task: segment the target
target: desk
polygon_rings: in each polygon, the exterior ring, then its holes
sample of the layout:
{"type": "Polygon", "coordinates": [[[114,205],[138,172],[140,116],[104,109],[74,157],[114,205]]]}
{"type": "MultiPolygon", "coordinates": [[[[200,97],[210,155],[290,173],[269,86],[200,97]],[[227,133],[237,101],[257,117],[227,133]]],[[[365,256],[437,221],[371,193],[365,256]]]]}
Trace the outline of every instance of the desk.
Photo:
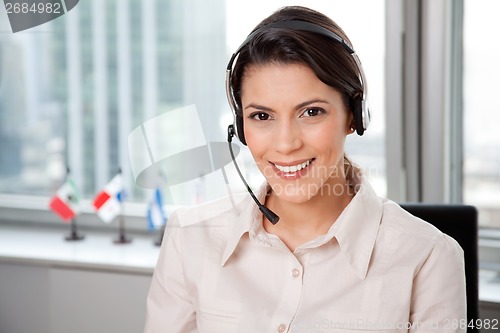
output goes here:
{"type": "MultiPolygon", "coordinates": [[[[37,228],[24,226],[0,225],[0,325],[7,332],[67,333],[110,332],[133,333],[142,331],[144,320],[146,295],[160,248],[153,244],[154,236],[134,236],[131,244],[115,245],[112,241],[116,235],[111,233],[85,232],[86,237],[83,241],[68,242],[63,239],[66,231],[54,228],[37,228]]],[[[500,305],[500,278],[492,272],[480,271],[480,286],[481,314],[491,319],[498,317],[500,305]]]]}
{"type": "Polygon", "coordinates": [[[145,317],[145,302],[155,264],[158,256],[159,248],[153,244],[153,236],[134,236],[131,244],[118,245],[111,242],[116,234],[92,232],[85,232],[86,237],[83,241],[69,242],[64,240],[65,231],[60,229],[7,226],[0,225],[0,326],[2,332],[72,333],[107,332],[135,333],[142,331],[145,317]]]}
{"type": "Polygon", "coordinates": [[[113,240],[116,235],[110,233],[86,232],[85,239],[80,241],[65,241],[64,237],[66,232],[60,229],[7,226],[0,226],[0,262],[11,262],[73,268],[101,270],[151,275],[155,266],[160,248],[153,244],[153,236],[134,236],[131,244],[114,244],[113,240]]]}

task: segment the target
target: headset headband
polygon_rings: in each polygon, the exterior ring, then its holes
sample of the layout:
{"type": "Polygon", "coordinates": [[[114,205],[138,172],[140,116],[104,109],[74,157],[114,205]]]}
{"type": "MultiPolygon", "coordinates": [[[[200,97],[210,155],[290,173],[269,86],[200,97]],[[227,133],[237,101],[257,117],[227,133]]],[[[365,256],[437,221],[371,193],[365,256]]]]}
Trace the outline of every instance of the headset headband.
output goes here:
{"type": "Polygon", "coordinates": [[[367,102],[367,94],[368,92],[365,74],[360,61],[351,44],[337,34],[319,25],[304,21],[296,20],[291,20],[287,21],[278,21],[261,27],[250,34],[231,57],[226,70],[226,94],[235,119],[236,134],[242,143],[246,144],[244,138],[242,126],[244,122],[238,120],[238,108],[231,85],[231,80],[234,62],[243,48],[252,41],[255,36],[263,31],[273,29],[280,29],[299,30],[311,32],[325,36],[334,40],[341,44],[344,48],[353,58],[356,64],[359,74],[359,79],[363,90],[359,107],[353,110],[356,130],[359,135],[362,135],[367,128],[370,120],[370,115],[367,102]]]}

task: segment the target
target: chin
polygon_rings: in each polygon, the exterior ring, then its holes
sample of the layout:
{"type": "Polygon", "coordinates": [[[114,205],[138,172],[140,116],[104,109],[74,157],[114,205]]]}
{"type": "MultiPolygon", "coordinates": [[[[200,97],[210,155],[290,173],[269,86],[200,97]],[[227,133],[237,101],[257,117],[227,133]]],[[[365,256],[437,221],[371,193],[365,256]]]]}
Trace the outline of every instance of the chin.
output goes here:
{"type": "Polygon", "coordinates": [[[313,197],[318,194],[319,185],[309,183],[303,184],[296,184],[291,182],[285,183],[268,181],[273,191],[277,198],[284,201],[292,203],[299,204],[304,203],[308,201],[313,197]]]}

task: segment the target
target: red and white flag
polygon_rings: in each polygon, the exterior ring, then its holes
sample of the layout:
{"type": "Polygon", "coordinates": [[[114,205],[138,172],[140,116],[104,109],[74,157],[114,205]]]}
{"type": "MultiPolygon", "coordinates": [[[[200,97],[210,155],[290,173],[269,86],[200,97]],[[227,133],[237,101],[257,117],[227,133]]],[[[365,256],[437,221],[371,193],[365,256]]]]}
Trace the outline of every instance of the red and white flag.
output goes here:
{"type": "Polygon", "coordinates": [[[51,199],[49,205],[50,209],[60,217],[64,222],[68,222],[79,213],[79,205],[80,195],[75,183],[72,179],[68,179],[61,187],[51,199]]]}
{"type": "Polygon", "coordinates": [[[103,189],[98,193],[94,199],[93,204],[98,216],[106,223],[111,223],[117,215],[118,216],[121,212],[121,204],[124,198],[123,178],[121,174],[117,174],[109,183],[105,185],[103,189]]]}

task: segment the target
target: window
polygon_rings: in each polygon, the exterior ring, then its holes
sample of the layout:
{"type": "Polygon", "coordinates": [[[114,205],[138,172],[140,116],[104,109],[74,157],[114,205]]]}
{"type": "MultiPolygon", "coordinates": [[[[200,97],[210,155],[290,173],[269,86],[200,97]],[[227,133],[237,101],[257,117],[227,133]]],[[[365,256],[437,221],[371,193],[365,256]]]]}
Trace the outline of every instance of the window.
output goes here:
{"type": "Polygon", "coordinates": [[[500,122],[500,115],[497,97],[499,88],[500,64],[496,61],[500,56],[500,45],[495,42],[500,26],[495,14],[500,12],[500,2],[493,0],[484,0],[478,1],[464,0],[464,67],[463,82],[464,98],[463,102],[464,116],[464,163],[463,198],[465,203],[476,206],[479,210],[479,222],[482,227],[495,228],[500,228],[500,132],[497,127],[500,122]]]}
{"type": "MultiPolygon", "coordinates": [[[[149,192],[135,185],[130,166],[127,143],[129,133],[144,122],[168,111],[191,104],[196,106],[206,141],[226,141],[225,131],[232,118],[224,90],[225,68],[230,55],[259,21],[281,6],[288,5],[286,1],[271,2],[267,1],[239,2],[230,1],[130,0],[126,1],[80,1],[74,9],[53,21],[22,32],[12,33],[4,7],[0,7],[0,195],[14,199],[18,195],[37,196],[42,207],[65,179],[67,165],[90,210],[89,201],[119,169],[123,170],[131,202],[145,202],[149,192]]],[[[384,116],[384,85],[383,68],[385,44],[384,0],[332,1],[323,0],[312,3],[304,1],[298,3],[321,11],[333,18],[348,34],[362,62],[368,79],[372,122],[364,137],[348,139],[347,151],[353,160],[363,167],[380,195],[385,195],[384,116]]],[[[184,130],[175,128],[169,133],[160,133],[166,137],[187,136],[184,130]]],[[[188,194],[195,199],[200,185],[195,183],[188,194]]],[[[29,208],[31,200],[23,200],[19,206],[29,208]]],[[[252,178],[251,164],[247,167],[252,178]]],[[[242,148],[244,156],[250,155],[242,148]]]]}
{"type": "MultiPolygon", "coordinates": [[[[385,48],[385,1],[380,0],[376,1],[364,0],[350,1],[334,0],[322,0],[313,2],[303,1],[296,1],[293,5],[302,5],[319,11],[327,15],[340,25],[351,41],[356,52],[359,56],[366,74],[369,88],[369,102],[372,120],[366,133],[361,137],[350,135],[346,143],[346,152],[353,162],[361,166],[377,193],[382,196],[386,196],[385,145],[385,112],[384,89],[385,85],[384,70],[385,48]],[[363,8],[362,12],[358,8],[363,8]],[[367,25],[371,29],[366,29],[367,25]]],[[[240,45],[253,28],[264,18],[280,7],[290,5],[290,1],[271,1],[260,0],[249,2],[226,2],[227,29],[226,30],[228,50],[228,54],[232,54],[240,45]]],[[[253,163],[250,155],[244,148],[245,160],[245,166],[250,183],[257,186],[263,179],[256,167],[252,167],[253,163]]],[[[225,116],[225,126],[233,120],[228,112],[225,116]]]]}

